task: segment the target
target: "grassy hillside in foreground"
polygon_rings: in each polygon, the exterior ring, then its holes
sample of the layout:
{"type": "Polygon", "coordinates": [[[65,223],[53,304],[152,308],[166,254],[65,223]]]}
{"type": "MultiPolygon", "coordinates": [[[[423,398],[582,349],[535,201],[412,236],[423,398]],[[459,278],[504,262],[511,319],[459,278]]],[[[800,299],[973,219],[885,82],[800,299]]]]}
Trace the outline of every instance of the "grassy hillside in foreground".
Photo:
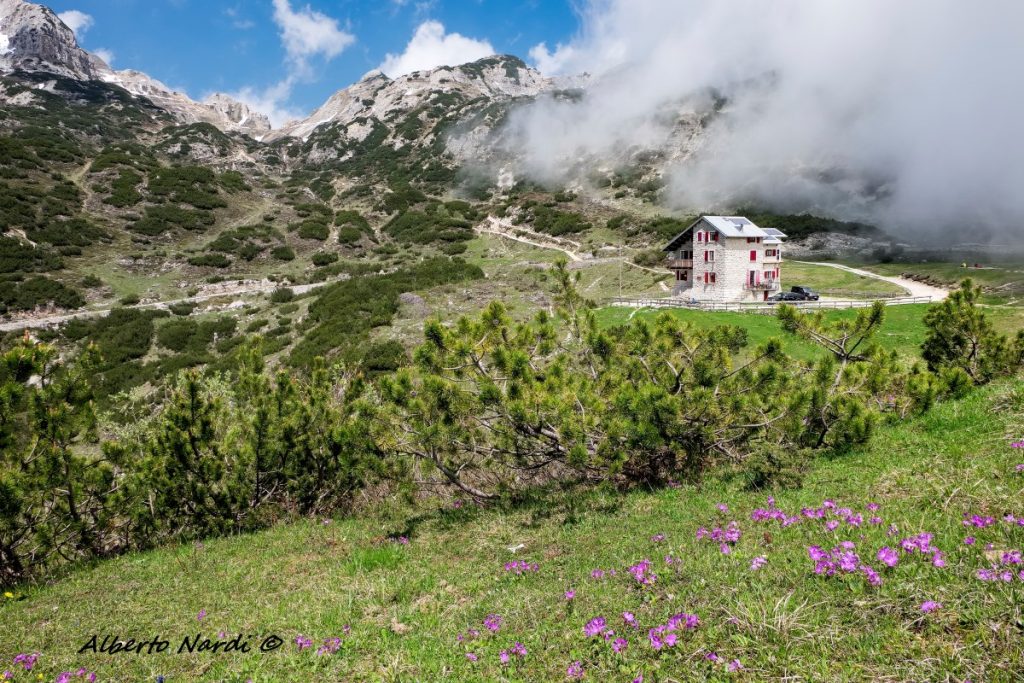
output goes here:
{"type": "MultiPolygon", "coordinates": [[[[104,681],[165,680],[496,681],[565,680],[568,667],[578,660],[590,681],[669,681],[696,680],[1018,680],[1024,664],[1021,623],[1024,583],[1017,575],[1024,528],[1003,515],[1024,516],[1024,473],[1014,471],[1022,453],[1009,445],[1024,433],[1024,380],[1000,383],[938,407],[922,418],[883,427],[868,447],[815,464],[800,489],[775,492],[775,509],[799,520],[785,527],[778,520],[751,521],[752,511],[769,508],[768,492],[745,493],[742,480],[724,478],[652,492],[563,494],[533,505],[486,511],[467,506],[409,513],[396,505],[382,508],[377,517],[283,526],[272,531],[128,556],[80,570],[49,586],[23,589],[0,606],[0,662],[8,663],[18,652],[42,652],[36,667],[51,681],[61,670],[89,667],[104,681]],[[285,644],[274,653],[75,655],[91,634],[169,639],[172,653],[185,635],[221,633],[230,639],[237,633],[280,636],[285,644]],[[845,540],[882,581],[873,587],[863,571],[817,576],[807,547],[819,546],[827,552],[845,540]],[[677,645],[652,650],[647,631],[678,613],[697,614],[699,627],[679,630],[677,645]],[[698,528],[724,527],[736,521],[741,537],[723,553],[717,542],[698,538],[698,528]],[[927,533],[940,554],[900,551],[900,540],[927,533]],[[584,626],[598,616],[616,633],[609,641],[584,636],[584,626]],[[976,572],[1004,563],[1012,581],[981,581],[976,572]],[[891,569],[875,558],[882,546],[894,549],[899,563],[891,569]],[[502,665],[499,654],[519,642],[527,652],[502,665]],[[537,564],[536,571],[510,572],[503,565],[514,560],[537,564]],[[317,655],[318,646],[333,636],[341,639],[337,652],[317,655]],[[639,574],[651,583],[643,585],[627,570],[645,559],[651,566],[639,574]],[[640,629],[623,624],[623,612],[633,613],[640,629]],[[629,642],[620,655],[611,649],[618,636],[629,642]],[[483,623],[492,614],[501,618],[494,633],[483,623]],[[295,639],[310,638],[313,646],[301,650],[295,639]],[[942,605],[929,613],[920,608],[928,601],[942,605]]],[[[30,680],[20,669],[14,681],[30,680]]]]}

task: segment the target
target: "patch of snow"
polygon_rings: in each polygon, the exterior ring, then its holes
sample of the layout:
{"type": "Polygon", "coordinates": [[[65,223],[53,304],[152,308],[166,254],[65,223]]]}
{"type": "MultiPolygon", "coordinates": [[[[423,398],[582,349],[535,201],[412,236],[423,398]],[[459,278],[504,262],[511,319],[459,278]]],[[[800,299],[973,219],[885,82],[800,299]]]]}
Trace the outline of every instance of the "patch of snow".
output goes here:
{"type": "Polygon", "coordinates": [[[13,52],[13,48],[10,47],[10,42],[9,38],[6,34],[0,33],[0,55],[4,55],[13,52]]]}

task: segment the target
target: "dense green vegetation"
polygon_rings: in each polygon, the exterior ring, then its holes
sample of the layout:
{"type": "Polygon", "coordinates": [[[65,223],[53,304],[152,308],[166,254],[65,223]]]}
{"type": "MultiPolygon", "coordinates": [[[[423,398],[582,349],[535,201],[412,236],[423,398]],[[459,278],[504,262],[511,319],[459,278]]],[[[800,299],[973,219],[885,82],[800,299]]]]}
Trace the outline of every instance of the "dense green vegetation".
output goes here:
{"type": "Polygon", "coordinates": [[[350,359],[358,357],[360,346],[372,328],[388,324],[398,309],[398,295],[405,292],[482,277],[480,269],[462,261],[436,257],[391,274],[364,276],[325,287],[308,309],[310,325],[303,338],[292,351],[289,362],[297,366],[311,366],[317,357],[324,357],[339,349],[344,349],[344,356],[350,359]]]}
{"type": "Polygon", "coordinates": [[[124,308],[93,321],[77,320],[64,334],[92,341],[74,362],[61,362],[51,347],[22,340],[4,358],[4,469],[18,482],[8,489],[0,541],[6,581],[50,571],[71,559],[93,557],[179,538],[195,538],[263,527],[282,516],[345,509],[367,483],[410,492],[454,489],[479,501],[516,500],[547,485],[663,485],[671,481],[698,481],[708,474],[735,467],[755,488],[799,480],[817,452],[843,453],[868,441],[881,426],[923,413],[944,397],[965,395],[972,386],[1018,372],[1024,362],[1024,332],[1012,341],[992,331],[976,304],[976,291],[970,284],[926,315],[925,368],[873,342],[885,319],[881,304],[839,321],[780,307],[782,329],[822,348],[823,354],[803,362],[788,358],[774,339],[749,349],[746,330],[731,326],[694,328],[669,315],[601,330],[563,261],[554,269],[558,320],[541,311],[531,323],[513,323],[499,302],[449,328],[430,321],[410,366],[395,344],[365,345],[368,330],[391,319],[401,292],[474,277],[480,271],[460,261],[437,259],[400,273],[364,277],[326,288],[308,308],[312,328],[288,360],[308,366],[305,373],[265,370],[259,344],[225,344],[235,332],[234,320],[193,320],[124,308]],[[161,407],[103,446],[102,456],[82,446],[94,440],[96,400],[120,387],[214,361],[207,351],[213,343],[235,355],[229,376],[193,371],[166,385],[161,407]],[[365,359],[372,384],[342,364],[329,371],[321,359],[344,343],[342,358],[365,359]],[[181,354],[143,364],[155,333],[159,347],[181,354]],[[55,435],[43,460],[36,455],[39,429],[55,435]],[[151,491],[168,496],[154,506],[151,491]]]}
{"type": "Polygon", "coordinates": [[[407,210],[401,209],[383,228],[383,232],[399,242],[415,244],[436,244],[444,252],[450,255],[461,253],[465,250],[465,242],[473,237],[472,223],[480,218],[479,213],[468,203],[461,201],[442,202],[425,199],[407,210]]]}
{"type": "Polygon", "coordinates": [[[518,224],[527,223],[535,230],[555,236],[582,232],[593,227],[579,213],[563,210],[532,200],[528,200],[521,205],[522,212],[513,221],[518,224]]]}
{"type": "Polygon", "coordinates": [[[62,308],[76,308],[84,305],[84,299],[77,291],[59,282],[43,276],[34,276],[21,280],[12,280],[0,281],[0,314],[9,311],[28,311],[37,308],[51,305],[62,308]]]}

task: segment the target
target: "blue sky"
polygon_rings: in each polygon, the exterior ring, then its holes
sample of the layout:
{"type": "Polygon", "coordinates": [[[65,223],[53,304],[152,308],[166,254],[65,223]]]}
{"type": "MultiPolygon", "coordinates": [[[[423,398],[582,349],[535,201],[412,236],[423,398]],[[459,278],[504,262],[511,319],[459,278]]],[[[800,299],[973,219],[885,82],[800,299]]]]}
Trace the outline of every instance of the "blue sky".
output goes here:
{"type": "Polygon", "coordinates": [[[427,62],[466,56],[473,58],[490,51],[515,54],[529,60],[530,50],[543,42],[552,48],[570,40],[579,28],[571,0],[54,0],[46,3],[75,29],[82,47],[112,57],[114,69],[136,68],[197,99],[216,90],[238,95],[267,109],[277,108],[277,119],[289,114],[308,113],[335,92],[386,61],[395,72],[425,66],[427,62]]]}

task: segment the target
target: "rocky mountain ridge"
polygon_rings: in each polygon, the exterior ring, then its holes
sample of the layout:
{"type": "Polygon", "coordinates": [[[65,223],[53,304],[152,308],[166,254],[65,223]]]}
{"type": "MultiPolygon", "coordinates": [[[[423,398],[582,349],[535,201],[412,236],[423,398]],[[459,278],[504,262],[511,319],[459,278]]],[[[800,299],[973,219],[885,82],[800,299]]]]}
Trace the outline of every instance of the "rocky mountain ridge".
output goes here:
{"type": "Polygon", "coordinates": [[[101,81],[119,86],[136,96],[145,97],[183,123],[208,122],[225,131],[245,133],[258,138],[270,131],[270,123],[266,116],[223,94],[215,94],[205,102],[197,102],[144,73],[133,70],[115,71],[99,57],[86,51],[78,45],[74,32],[48,7],[23,0],[0,0],[0,73],[10,73],[18,71],[50,73],[80,81],[101,81]]]}
{"type": "Polygon", "coordinates": [[[492,101],[508,100],[521,97],[534,97],[554,86],[555,80],[543,76],[516,57],[500,55],[457,66],[444,66],[434,69],[415,72],[392,79],[379,71],[371,71],[356,83],[337,92],[307,118],[289,123],[268,135],[268,140],[290,137],[305,139],[318,127],[335,123],[345,125],[358,119],[371,119],[386,120],[394,117],[396,112],[417,110],[440,99],[451,104],[455,100],[468,101],[482,98],[492,101]]]}

